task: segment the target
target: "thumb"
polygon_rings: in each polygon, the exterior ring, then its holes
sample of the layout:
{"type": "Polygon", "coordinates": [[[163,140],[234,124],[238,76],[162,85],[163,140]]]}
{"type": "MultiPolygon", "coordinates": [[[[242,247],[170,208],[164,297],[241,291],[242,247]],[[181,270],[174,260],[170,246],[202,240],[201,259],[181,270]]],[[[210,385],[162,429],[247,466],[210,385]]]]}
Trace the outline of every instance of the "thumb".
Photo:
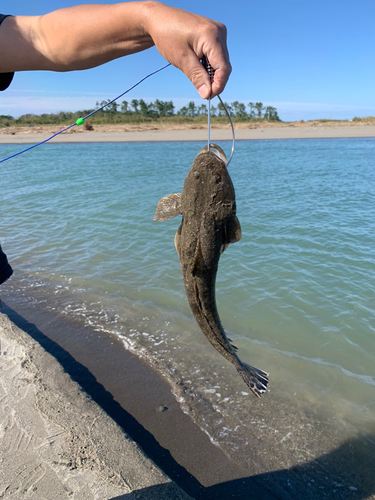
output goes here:
{"type": "Polygon", "coordinates": [[[185,57],[181,69],[194,85],[200,95],[203,99],[207,99],[211,96],[212,88],[210,78],[206,70],[197,57],[193,52],[190,57],[185,57]]]}

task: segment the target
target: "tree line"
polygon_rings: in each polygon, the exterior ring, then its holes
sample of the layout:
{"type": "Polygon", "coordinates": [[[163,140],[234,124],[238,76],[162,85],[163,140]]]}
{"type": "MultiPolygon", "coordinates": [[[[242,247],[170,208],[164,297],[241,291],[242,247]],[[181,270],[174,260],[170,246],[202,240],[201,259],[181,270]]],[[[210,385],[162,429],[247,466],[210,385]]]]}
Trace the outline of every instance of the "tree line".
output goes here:
{"type": "MultiPolygon", "coordinates": [[[[271,106],[265,106],[260,102],[253,103],[249,101],[248,105],[249,111],[244,103],[237,101],[235,101],[231,103],[224,102],[224,104],[230,115],[238,119],[246,120],[251,119],[280,121],[277,111],[277,109],[271,106]]],[[[205,103],[198,106],[196,106],[192,100],[188,105],[180,109],[177,113],[178,115],[194,117],[202,115],[208,115],[208,107],[205,103]]],[[[220,101],[217,106],[211,105],[211,117],[218,117],[225,116],[226,114],[224,107],[220,101]]]]}
{"type": "MultiPolygon", "coordinates": [[[[147,103],[142,99],[134,99],[130,102],[124,101],[119,105],[115,101],[102,110],[102,114],[115,115],[120,112],[125,115],[139,115],[144,117],[157,118],[173,116],[182,116],[194,118],[200,116],[208,116],[208,108],[207,104],[196,105],[194,101],[190,101],[187,105],[175,112],[175,107],[172,101],[162,101],[157,99],[153,102],[147,103]]],[[[260,102],[250,102],[246,105],[238,101],[224,104],[231,116],[240,119],[260,119],[280,121],[276,108],[269,106],[265,106],[260,102]],[[247,105],[250,110],[247,111],[247,105]]],[[[217,106],[211,105],[211,117],[221,117],[226,115],[224,107],[219,101],[217,106]]],[[[97,107],[105,106],[109,101],[96,102],[97,107]]]]}
{"type": "MultiPolygon", "coordinates": [[[[153,102],[147,102],[143,99],[134,99],[129,102],[124,100],[121,104],[109,101],[96,102],[96,109],[106,106],[89,118],[91,123],[136,123],[152,121],[160,119],[182,122],[187,121],[203,121],[208,115],[208,108],[207,104],[196,105],[194,101],[190,101],[187,105],[176,111],[173,101],[164,101],[157,99],[153,102]]],[[[44,113],[39,115],[31,114],[26,114],[16,118],[9,115],[0,115],[0,127],[43,125],[51,124],[55,125],[70,124],[74,122],[79,118],[89,115],[95,109],[89,109],[72,112],[44,113]]],[[[235,121],[265,120],[270,121],[280,121],[276,108],[269,106],[265,106],[260,102],[250,102],[246,105],[238,101],[230,103],[224,103],[229,113],[235,121]]],[[[217,106],[211,104],[211,118],[220,122],[227,116],[223,106],[220,102],[217,106]]]]}

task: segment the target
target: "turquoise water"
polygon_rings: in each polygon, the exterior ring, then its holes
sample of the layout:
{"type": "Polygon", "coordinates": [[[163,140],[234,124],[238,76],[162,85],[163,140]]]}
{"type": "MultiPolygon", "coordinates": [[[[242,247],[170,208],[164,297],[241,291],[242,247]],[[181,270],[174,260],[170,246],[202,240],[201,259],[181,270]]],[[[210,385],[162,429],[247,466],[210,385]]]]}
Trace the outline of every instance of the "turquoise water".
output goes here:
{"type": "MultiPolygon", "coordinates": [[[[336,445],[355,434],[369,432],[375,416],[375,197],[375,139],[239,141],[230,168],[237,198],[237,210],[243,233],[242,241],[230,246],[220,260],[217,287],[218,308],[223,324],[238,348],[241,359],[270,373],[270,392],[259,401],[252,397],[232,366],[208,344],[192,318],[184,293],[179,261],[172,241],[180,221],[152,222],[156,206],[161,197],[182,190],[184,179],[202,143],[49,144],[1,165],[1,241],[13,265],[18,286],[36,290],[38,299],[75,321],[83,321],[100,330],[119,336],[127,347],[152,362],[168,376],[183,407],[210,436],[212,440],[239,461],[247,462],[247,444],[262,434],[264,448],[283,447],[291,431],[296,439],[292,451],[285,450],[285,466],[294,465],[297,442],[302,459],[336,445]]],[[[0,145],[1,158],[18,150],[20,145],[0,145]]],[[[222,147],[229,153],[230,143],[222,143],[222,147]]]]}

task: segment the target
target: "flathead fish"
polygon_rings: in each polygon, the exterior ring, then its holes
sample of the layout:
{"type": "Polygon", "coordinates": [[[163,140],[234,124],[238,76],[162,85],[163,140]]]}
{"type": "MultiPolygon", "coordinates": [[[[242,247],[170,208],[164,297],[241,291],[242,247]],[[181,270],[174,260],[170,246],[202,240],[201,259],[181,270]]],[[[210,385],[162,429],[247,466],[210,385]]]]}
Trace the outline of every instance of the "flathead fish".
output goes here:
{"type": "Polygon", "coordinates": [[[233,364],[253,394],[259,398],[267,389],[268,374],[241,361],[236,353],[237,349],[228,338],[221,324],[217,309],[215,297],[215,283],[220,255],[229,244],[239,241],[241,237],[241,228],[236,213],[235,191],[227,169],[227,159],[221,148],[216,145],[210,145],[210,150],[206,147],[199,152],[185,180],[182,194],[172,194],[161,199],[158,204],[154,220],[165,221],[181,214],[183,218],[175,237],[175,244],[181,263],[186,293],[191,310],[201,330],[218,352],[233,364]]]}

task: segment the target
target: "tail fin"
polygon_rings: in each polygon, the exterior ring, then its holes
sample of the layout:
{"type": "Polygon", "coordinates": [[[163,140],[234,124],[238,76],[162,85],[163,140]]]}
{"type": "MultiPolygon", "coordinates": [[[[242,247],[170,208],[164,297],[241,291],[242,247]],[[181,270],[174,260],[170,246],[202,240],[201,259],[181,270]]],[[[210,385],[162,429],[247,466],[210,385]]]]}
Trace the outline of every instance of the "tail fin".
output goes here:
{"type": "Polygon", "coordinates": [[[240,367],[237,368],[237,370],[249,388],[255,396],[259,398],[266,391],[268,382],[268,374],[261,370],[253,367],[245,363],[241,363],[240,367]]]}

